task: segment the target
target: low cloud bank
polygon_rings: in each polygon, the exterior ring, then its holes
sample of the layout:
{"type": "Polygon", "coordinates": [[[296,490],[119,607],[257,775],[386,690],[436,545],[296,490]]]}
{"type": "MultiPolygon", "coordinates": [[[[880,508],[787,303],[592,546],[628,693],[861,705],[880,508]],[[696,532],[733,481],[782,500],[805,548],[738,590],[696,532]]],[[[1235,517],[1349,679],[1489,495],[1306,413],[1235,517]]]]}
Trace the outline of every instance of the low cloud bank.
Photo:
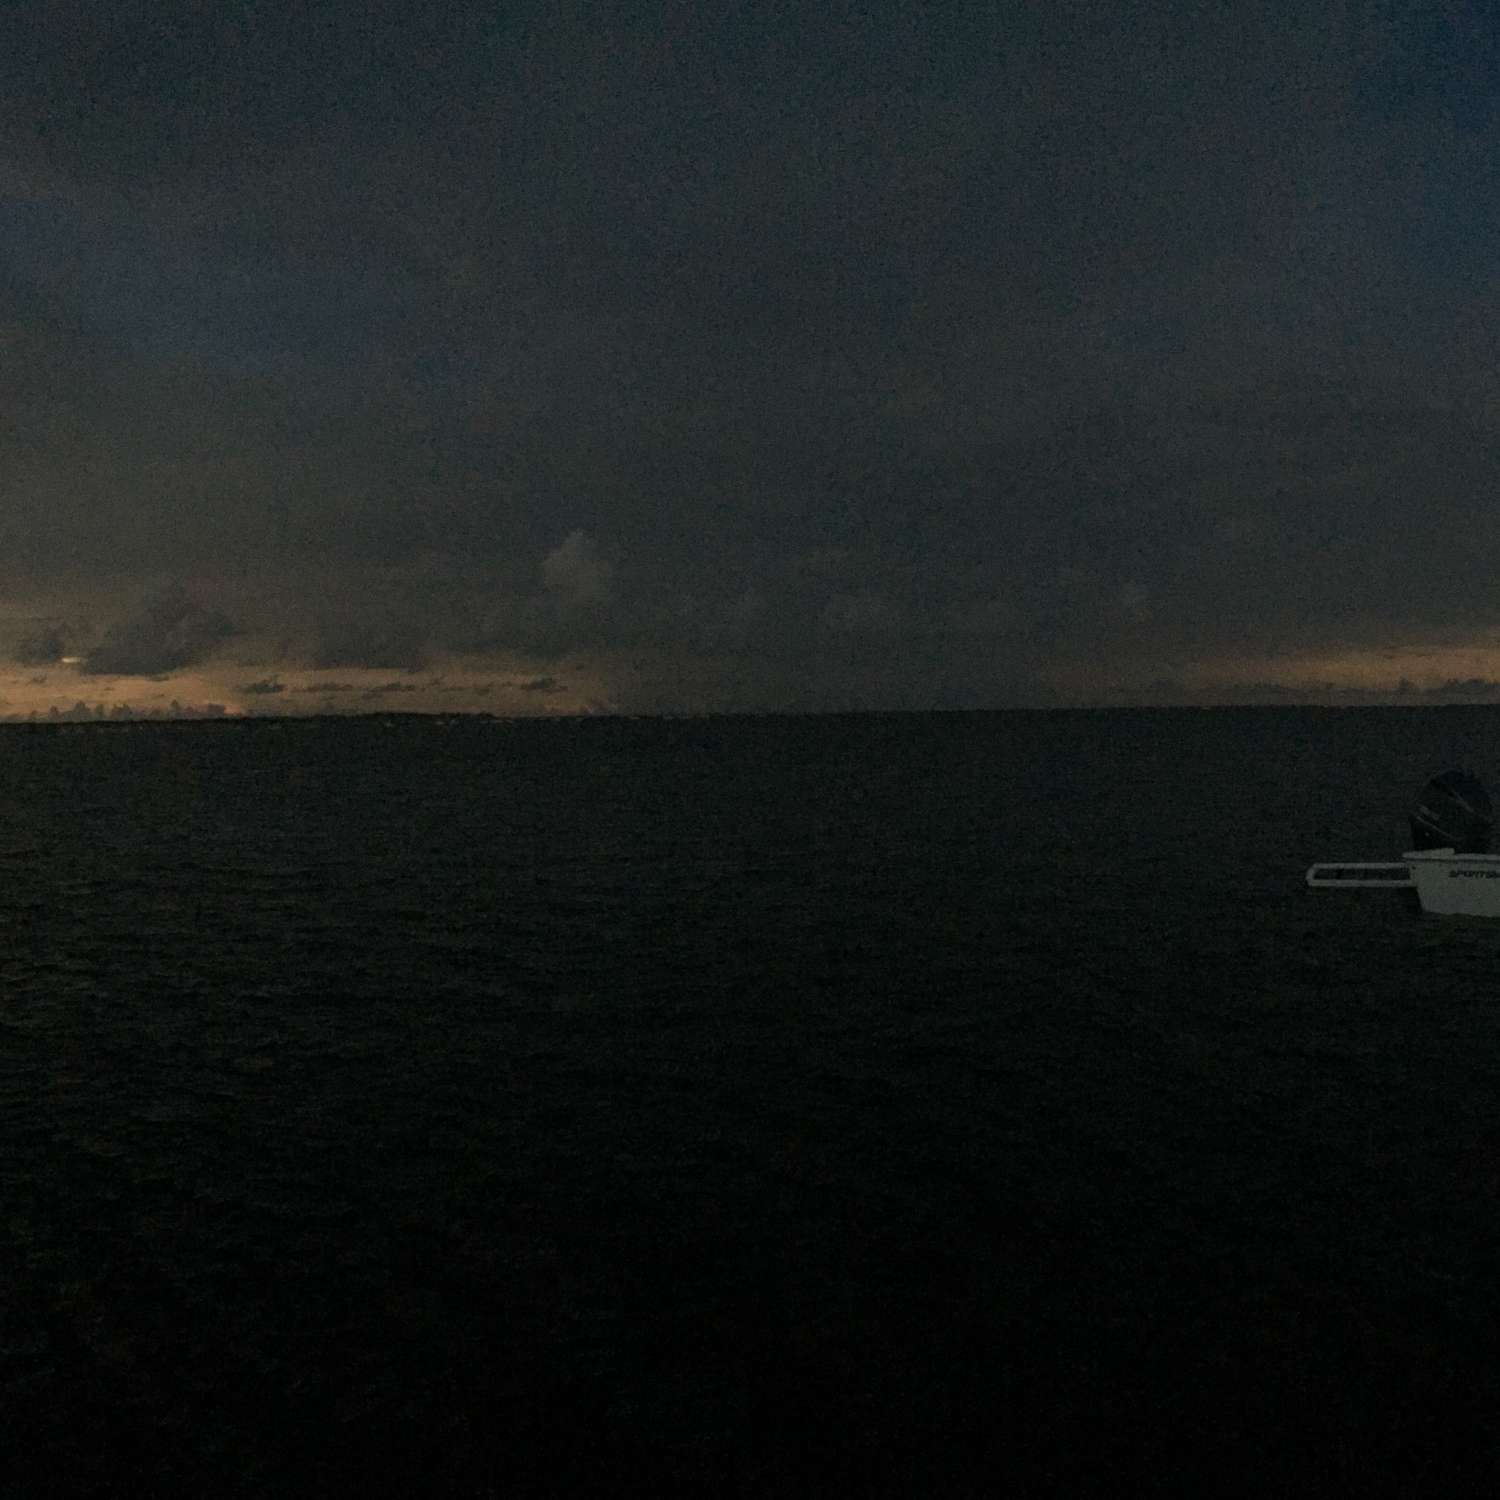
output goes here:
{"type": "Polygon", "coordinates": [[[98,645],[86,653],[79,667],[87,675],[161,676],[192,666],[208,658],[221,644],[236,633],[236,627],[224,613],[202,606],[183,592],[172,591],[145,602],[136,613],[112,625],[98,645]]]}

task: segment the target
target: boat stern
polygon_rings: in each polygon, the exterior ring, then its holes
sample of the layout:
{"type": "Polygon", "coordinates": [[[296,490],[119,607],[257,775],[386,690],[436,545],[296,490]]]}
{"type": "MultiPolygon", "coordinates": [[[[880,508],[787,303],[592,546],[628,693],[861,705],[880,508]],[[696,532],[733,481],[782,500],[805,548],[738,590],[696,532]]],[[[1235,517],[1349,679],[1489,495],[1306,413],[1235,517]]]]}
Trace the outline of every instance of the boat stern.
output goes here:
{"type": "Polygon", "coordinates": [[[1402,855],[1424,911],[1439,915],[1500,917],[1500,855],[1460,854],[1451,849],[1410,850],[1402,855]]]}

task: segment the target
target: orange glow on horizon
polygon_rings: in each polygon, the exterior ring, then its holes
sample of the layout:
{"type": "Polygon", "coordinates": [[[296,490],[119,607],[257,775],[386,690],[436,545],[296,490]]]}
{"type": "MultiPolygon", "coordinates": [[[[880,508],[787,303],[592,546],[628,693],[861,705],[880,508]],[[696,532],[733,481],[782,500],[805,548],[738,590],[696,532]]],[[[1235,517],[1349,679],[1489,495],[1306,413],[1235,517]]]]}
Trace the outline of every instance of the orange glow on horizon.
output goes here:
{"type": "Polygon", "coordinates": [[[418,673],[366,668],[318,670],[250,666],[235,668],[218,664],[161,677],[95,676],[79,671],[79,658],[64,659],[48,667],[14,670],[0,677],[0,720],[213,717],[292,716],[393,712],[488,713],[506,717],[545,717],[608,711],[612,705],[597,675],[576,670],[518,670],[513,666],[480,667],[470,663],[448,663],[418,673]]]}

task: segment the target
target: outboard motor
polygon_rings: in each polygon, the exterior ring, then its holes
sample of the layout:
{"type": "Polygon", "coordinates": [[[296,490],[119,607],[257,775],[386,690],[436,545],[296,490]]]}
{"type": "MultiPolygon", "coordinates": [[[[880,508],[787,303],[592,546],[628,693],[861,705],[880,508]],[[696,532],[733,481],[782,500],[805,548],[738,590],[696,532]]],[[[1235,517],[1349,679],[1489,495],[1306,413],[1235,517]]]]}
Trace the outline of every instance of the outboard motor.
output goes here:
{"type": "Polygon", "coordinates": [[[1410,820],[1413,850],[1449,848],[1460,854],[1483,854],[1488,852],[1494,820],[1490,797],[1478,779],[1465,771],[1454,769],[1439,774],[1428,783],[1410,820]]]}

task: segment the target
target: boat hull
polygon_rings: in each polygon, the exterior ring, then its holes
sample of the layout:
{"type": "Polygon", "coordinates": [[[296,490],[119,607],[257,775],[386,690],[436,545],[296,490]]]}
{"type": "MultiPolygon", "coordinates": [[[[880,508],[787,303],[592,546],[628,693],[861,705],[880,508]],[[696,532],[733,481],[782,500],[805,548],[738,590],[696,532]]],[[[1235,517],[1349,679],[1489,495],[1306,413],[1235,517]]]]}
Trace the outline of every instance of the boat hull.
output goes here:
{"type": "Polygon", "coordinates": [[[1392,889],[1413,892],[1422,910],[1437,915],[1500,918],[1500,855],[1460,854],[1451,849],[1407,851],[1399,862],[1322,861],[1308,869],[1307,885],[1322,889],[1392,889]]]}
{"type": "Polygon", "coordinates": [[[1472,916],[1500,918],[1500,855],[1456,854],[1452,850],[1409,851],[1402,856],[1424,911],[1439,915],[1472,916]]]}

